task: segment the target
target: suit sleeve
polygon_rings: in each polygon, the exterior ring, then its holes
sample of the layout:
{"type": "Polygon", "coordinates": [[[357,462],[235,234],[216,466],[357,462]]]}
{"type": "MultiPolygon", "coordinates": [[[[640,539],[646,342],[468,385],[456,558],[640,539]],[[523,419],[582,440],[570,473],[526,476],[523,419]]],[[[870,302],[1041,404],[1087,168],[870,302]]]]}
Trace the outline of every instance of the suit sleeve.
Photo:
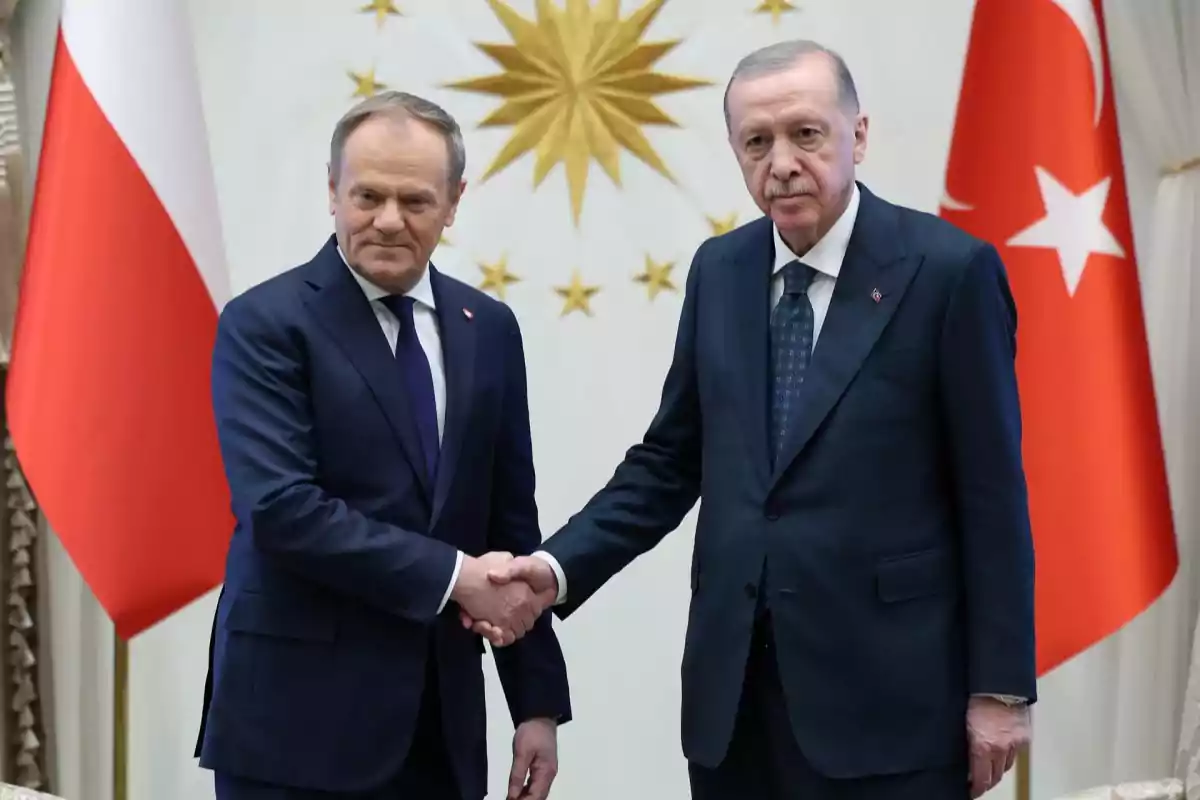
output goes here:
{"type": "MultiPolygon", "coordinates": [[[[511,311],[504,307],[508,329],[505,343],[505,384],[502,401],[500,435],[496,445],[493,473],[493,491],[489,529],[489,549],[527,556],[540,544],[541,538],[535,494],[535,471],[532,450],[525,358],[519,326],[511,311]]],[[[547,611],[524,637],[508,647],[492,649],[514,726],[533,718],[551,718],[562,724],[571,719],[571,709],[565,659],[553,628],[551,615],[547,611]]]]}
{"type": "Polygon", "coordinates": [[[941,399],[946,421],[961,534],[967,624],[968,692],[1035,699],[1034,556],[1021,445],[1021,419],[1015,366],[1017,313],[1002,262],[994,248],[984,244],[977,249],[952,294],[941,336],[941,399]]]}
{"type": "Polygon", "coordinates": [[[566,579],[565,594],[553,610],[564,619],[622,569],[653,547],[678,526],[697,501],[701,488],[702,424],[695,360],[698,295],[700,284],[700,270],[708,243],[697,250],[688,273],[672,363],[665,379],[658,410],[641,442],[631,447],[607,484],[541,548],[559,564],[566,579]]]}
{"type": "Polygon", "coordinates": [[[231,301],[220,317],[213,359],[212,392],[218,435],[236,517],[249,532],[258,550],[284,567],[310,580],[417,623],[434,621],[457,562],[457,550],[444,542],[366,517],[320,487],[313,435],[313,414],[307,388],[306,351],[301,337],[277,321],[278,317],[245,297],[231,301]]]}

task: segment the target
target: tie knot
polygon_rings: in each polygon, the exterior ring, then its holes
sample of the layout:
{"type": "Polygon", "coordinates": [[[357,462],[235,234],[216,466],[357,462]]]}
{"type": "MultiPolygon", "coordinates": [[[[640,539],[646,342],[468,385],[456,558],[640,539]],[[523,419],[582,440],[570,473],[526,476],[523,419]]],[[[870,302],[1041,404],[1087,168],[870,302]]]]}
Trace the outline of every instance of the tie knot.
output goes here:
{"type": "Polygon", "coordinates": [[[797,260],[790,263],[783,267],[784,289],[784,294],[805,294],[815,276],[815,270],[797,260]]]}
{"type": "Polygon", "coordinates": [[[412,311],[415,301],[412,297],[401,295],[389,295],[384,297],[380,298],[380,302],[386,307],[395,315],[402,320],[412,318],[412,311]]]}

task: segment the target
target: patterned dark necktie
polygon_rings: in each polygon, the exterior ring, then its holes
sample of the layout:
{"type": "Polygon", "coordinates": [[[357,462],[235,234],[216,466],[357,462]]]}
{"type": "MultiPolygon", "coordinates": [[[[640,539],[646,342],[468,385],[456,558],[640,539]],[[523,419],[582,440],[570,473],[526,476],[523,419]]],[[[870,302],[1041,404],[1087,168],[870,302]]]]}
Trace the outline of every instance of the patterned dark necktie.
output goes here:
{"type": "Polygon", "coordinates": [[[382,303],[394,313],[400,323],[395,354],[403,385],[406,391],[425,459],[427,474],[432,482],[435,476],[440,450],[436,404],[430,365],[416,333],[414,318],[414,300],[410,297],[393,295],[381,299],[382,303]]]}
{"type": "Polygon", "coordinates": [[[770,327],[772,380],[771,409],[771,444],[772,466],[778,461],[787,438],[790,424],[797,414],[800,392],[813,347],[814,315],[807,291],[815,275],[814,269],[794,260],[783,268],[784,292],[772,314],[770,327]]]}

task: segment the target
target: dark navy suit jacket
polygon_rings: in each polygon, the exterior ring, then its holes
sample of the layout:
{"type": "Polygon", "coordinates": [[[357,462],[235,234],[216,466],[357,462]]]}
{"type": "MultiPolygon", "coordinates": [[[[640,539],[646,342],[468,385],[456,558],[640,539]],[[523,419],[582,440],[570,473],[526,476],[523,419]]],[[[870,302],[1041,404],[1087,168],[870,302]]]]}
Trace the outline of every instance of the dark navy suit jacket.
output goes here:
{"type": "MultiPolygon", "coordinates": [[[[522,341],[517,321],[508,306],[430,267],[445,364],[448,405],[437,481],[426,479],[418,438],[394,358],[367,298],[339,254],[332,237],[312,261],[266,281],[231,301],[221,315],[213,363],[213,402],[237,523],[228,557],[226,579],[216,615],[198,755],[204,768],[270,783],[341,792],[369,789],[399,775],[413,734],[429,659],[436,659],[448,750],[465,797],[483,797],[486,790],[485,701],[481,638],[460,626],[452,601],[438,614],[455,565],[457,549],[474,556],[496,549],[528,554],[540,544],[522,341]]],[[[514,724],[533,717],[571,719],[565,663],[547,614],[520,643],[493,651],[514,724]]]]}
{"type": "Polygon", "coordinates": [[[690,579],[692,593],[682,667],[682,739],[686,758],[710,768],[722,761],[732,734],[764,570],[777,654],[794,735],[812,765],[828,776],[855,777],[961,764],[966,759],[965,716],[968,696],[977,692],[1035,698],[1033,555],[1021,453],[1021,430],[1015,369],[1016,309],[996,250],[931,215],[890,205],[861,186],[859,213],[805,381],[798,418],[780,461],[772,469],[768,448],[769,281],[774,259],[772,224],[765,217],[701,245],[690,268],[672,365],[666,377],[659,409],[641,443],[632,447],[606,487],[543,546],[566,573],[566,596],[556,613],[566,618],[630,561],[654,546],[701,500],[690,579]]]}

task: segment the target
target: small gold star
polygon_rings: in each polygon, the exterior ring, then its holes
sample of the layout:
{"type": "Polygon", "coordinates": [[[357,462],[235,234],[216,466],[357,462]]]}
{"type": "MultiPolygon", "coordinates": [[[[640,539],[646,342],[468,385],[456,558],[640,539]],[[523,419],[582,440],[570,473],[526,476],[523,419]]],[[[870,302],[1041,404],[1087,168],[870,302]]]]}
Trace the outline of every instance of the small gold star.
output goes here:
{"type": "Polygon", "coordinates": [[[366,13],[375,13],[377,24],[381,28],[389,15],[393,15],[397,16],[402,15],[400,11],[391,0],[372,0],[361,8],[359,12],[366,13]]]}
{"type": "Polygon", "coordinates": [[[590,301],[593,296],[600,291],[600,287],[585,285],[582,280],[579,270],[575,269],[570,283],[566,286],[553,288],[555,292],[564,299],[564,306],[560,316],[565,316],[574,311],[580,311],[591,317],[590,301]]]}
{"type": "Polygon", "coordinates": [[[645,258],[645,270],[633,278],[635,282],[645,284],[648,291],[649,298],[652,302],[659,292],[664,290],[676,291],[676,286],[671,282],[670,273],[674,266],[673,262],[656,263],[648,254],[645,258]]]}
{"type": "Polygon", "coordinates": [[[733,213],[723,218],[707,217],[713,236],[720,236],[733,230],[737,224],[737,214],[733,213]]]}
{"type": "Polygon", "coordinates": [[[375,69],[373,66],[370,70],[364,73],[348,72],[349,77],[354,81],[356,86],[353,96],[358,97],[370,97],[380,90],[387,88],[385,84],[377,81],[375,75],[375,69]]]}
{"type": "Polygon", "coordinates": [[[783,13],[799,10],[788,0],[763,0],[755,10],[756,13],[771,13],[774,25],[779,25],[780,18],[783,13]]]}
{"type": "Polygon", "coordinates": [[[451,242],[444,234],[440,236],[439,245],[453,246],[451,242]]]}
{"type": "Polygon", "coordinates": [[[495,264],[479,263],[479,267],[484,276],[483,281],[479,284],[478,288],[484,291],[492,291],[499,299],[504,300],[506,288],[509,284],[515,283],[521,280],[518,276],[508,271],[506,254],[495,264]]]}

